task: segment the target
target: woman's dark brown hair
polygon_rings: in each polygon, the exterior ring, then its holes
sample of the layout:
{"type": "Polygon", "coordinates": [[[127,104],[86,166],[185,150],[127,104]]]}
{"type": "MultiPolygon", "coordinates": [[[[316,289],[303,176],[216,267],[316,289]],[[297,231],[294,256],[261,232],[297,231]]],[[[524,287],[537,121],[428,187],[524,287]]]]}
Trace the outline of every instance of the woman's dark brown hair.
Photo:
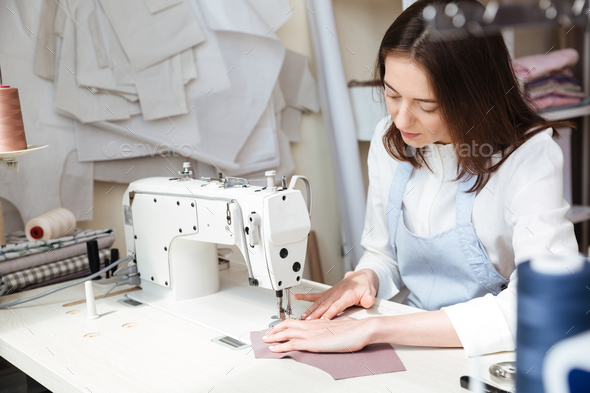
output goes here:
{"type": "MultiPolygon", "coordinates": [[[[490,177],[505,161],[512,152],[536,134],[550,127],[573,126],[570,122],[551,122],[546,120],[527,104],[522,89],[515,77],[510,57],[502,36],[499,32],[485,35],[466,34],[461,38],[450,40],[441,40],[423,19],[423,9],[429,5],[447,5],[449,0],[419,0],[406,9],[393,23],[383,37],[377,58],[376,73],[380,88],[384,88],[385,60],[391,54],[407,56],[425,71],[441,111],[442,120],[446,123],[452,143],[456,146],[468,145],[485,146],[491,153],[484,156],[471,154],[465,156],[457,155],[458,163],[457,179],[467,176],[478,175],[477,182],[468,192],[475,192],[483,189],[490,177]],[[492,155],[500,155],[500,160],[492,161],[492,155]]],[[[384,147],[395,160],[410,162],[415,168],[427,163],[419,148],[414,154],[407,155],[407,146],[393,121],[383,137],[384,147]]],[[[475,0],[456,0],[454,4],[484,7],[475,0]]]]}

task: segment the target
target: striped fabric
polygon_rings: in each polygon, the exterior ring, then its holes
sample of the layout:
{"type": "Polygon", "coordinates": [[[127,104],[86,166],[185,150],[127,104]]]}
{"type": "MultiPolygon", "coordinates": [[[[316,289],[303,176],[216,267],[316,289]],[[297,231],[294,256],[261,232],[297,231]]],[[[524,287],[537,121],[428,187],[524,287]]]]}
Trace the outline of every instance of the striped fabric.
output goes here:
{"type": "MultiPolygon", "coordinates": [[[[59,277],[74,273],[88,268],[89,264],[87,255],[85,254],[44,265],[34,267],[27,270],[18,271],[13,273],[7,274],[3,276],[3,281],[5,281],[8,287],[7,293],[24,287],[28,285],[40,283],[59,277]]],[[[104,249],[99,251],[99,258],[101,262],[106,258],[110,257],[110,249],[104,249]]]]}

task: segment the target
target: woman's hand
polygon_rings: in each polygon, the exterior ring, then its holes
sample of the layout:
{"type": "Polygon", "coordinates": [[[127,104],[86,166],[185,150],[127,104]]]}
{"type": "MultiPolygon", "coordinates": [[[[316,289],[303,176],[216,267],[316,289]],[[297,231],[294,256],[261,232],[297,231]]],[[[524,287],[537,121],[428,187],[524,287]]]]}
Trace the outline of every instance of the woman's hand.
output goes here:
{"type": "Polygon", "coordinates": [[[283,342],[269,347],[272,352],[284,352],[296,350],[304,350],[312,352],[352,352],[360,350],[370,343],[374,318],[369,318],[358,320],[347,318],[343,318],[333,321],[323,320],[303,321],[288,319],[275,326],[263,339],[266,343],[283,342]]]}
{"type": "Polygon", "coordinates": [[[347,308],[355,305],[367,308],[371,307],[374,303],[376,295],[378,291],[379,280],[375,272],[370,269],[362,269],[355,272],[347,272],[344,279],[333,287],[321,293],[303,294],[293,294],[294,299],[314,302],[301,317],[301,319],[313,320],[321,318],[330,320],[347,308]]]}

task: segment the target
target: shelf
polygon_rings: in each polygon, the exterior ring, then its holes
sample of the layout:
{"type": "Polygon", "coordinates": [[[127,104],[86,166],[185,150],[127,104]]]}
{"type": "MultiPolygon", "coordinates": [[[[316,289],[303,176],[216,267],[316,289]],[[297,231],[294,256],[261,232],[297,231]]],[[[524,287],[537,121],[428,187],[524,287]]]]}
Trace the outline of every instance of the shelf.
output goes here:
{"type": "Polygon", "coordinates": [[[566,218],[570,220],[571,222],[575,224],[590,220],[590,206],[573,205],[570,209],[566,214],[566,218]]]}
{"type": "Polygon", "coordinates": [[[566,108],[561,110],[541,111],[538,113],[548,120],[557,121],[579,117],[590,115],[590,104],[581,106],[566,108]]]}

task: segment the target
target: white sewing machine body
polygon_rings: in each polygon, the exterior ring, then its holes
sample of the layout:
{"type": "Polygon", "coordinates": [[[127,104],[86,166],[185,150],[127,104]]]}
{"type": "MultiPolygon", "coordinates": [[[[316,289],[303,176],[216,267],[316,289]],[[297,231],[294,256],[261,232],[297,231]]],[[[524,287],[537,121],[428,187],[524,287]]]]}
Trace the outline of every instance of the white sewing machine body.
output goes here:
{"type": "MultiPolygon", "coordinates": [[[[274,173],[269,178],[267,187],[248,185],[244,179],[229,178],[196,180],[187,175],[179,178],[149,178],[136,181],[130,184],[123,198],[123,211],[125,219],[125,235],[128,256],[134,253],[141,279],[142,291],[129,297],[139,297],[141,301],[150,303],[160,301],[172,304],[213,294],[220,290],[218,254],[218,245],[237,246],[247,264],[250,285],[275,291],[281,308],[283,291],[299,284],[303,273],[310,223],[310,211],[300,191],[293,187],[299,176],[293,177],[289,188],[274,187],[274,173]]],[[[310,191],[308,187],[308,203],[310,203],[310,191]]]]}

